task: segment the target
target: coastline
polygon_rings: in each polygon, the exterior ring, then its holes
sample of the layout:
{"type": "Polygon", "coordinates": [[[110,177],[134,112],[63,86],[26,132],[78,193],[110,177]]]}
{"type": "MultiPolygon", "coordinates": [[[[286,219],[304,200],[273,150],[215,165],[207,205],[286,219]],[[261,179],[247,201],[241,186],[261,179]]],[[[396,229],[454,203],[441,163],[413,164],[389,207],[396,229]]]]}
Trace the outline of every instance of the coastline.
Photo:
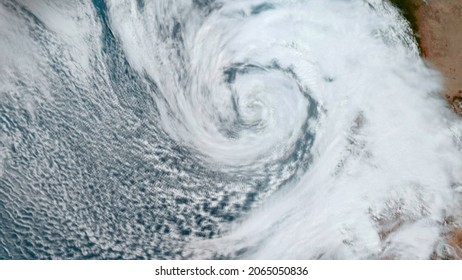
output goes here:
{"type": "MultiPolygon", "coordinates": [[[[394,5],[398,7],[406,18],[410,23],[416,37],[422,56],[444,75],[444,95],[448,101],[450,106],[458,115],[462,116],[462,0],[390,0],[394,5]]],[[[452,229],[444,235],[447,243],[453,250],[450,255],[444,256],[433,255],[432,259],[462,259],[462,230],[458,224],[452,224],[452,229]]]]}
{"type": "Polygon", "coordinates": [[[421,55],[443,74],[445,85],[445,90],[444,94],[453,110],[457,113],[462,116],[462,1],[458,0],[391,0],[402,12],[411,24],[420,47],[421,55]]]}
{"type": "MultiPolygon", "coordinates": [[[[421,55],[443,74],[445,91],[444,94],[454,112],[462,116],[462,1],[458,0],[409,0],[414,6],[415,32],[421,51],[421,55]]],[[[450,246],[454,250],[449,258],[462,259],[462,229],[457,225],[453,225],[453,229],[446,234],[447,241],[450,246]]]]}

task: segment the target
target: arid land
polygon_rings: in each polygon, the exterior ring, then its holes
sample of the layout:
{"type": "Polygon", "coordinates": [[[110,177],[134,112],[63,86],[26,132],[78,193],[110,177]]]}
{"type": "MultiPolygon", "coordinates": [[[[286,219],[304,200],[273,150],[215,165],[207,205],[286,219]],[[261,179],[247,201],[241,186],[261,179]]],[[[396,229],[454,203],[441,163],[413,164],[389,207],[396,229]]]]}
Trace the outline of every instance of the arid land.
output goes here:
{"type": "Polygon", "coordinates": [[[443,74],[445,81],[445,95],[454,111],[462,115],[462,0],[390,0],[401,9],[403,13],[410,22],[420,46],[422,56],[443,74]]]}
{"type": "MultiPolygon", "coordinates": [[[[457,113],[462,116],[462,0],[389,0],[394,4],[400,8],[403,14],[410,22],[420,47],[421,55],[443,74],[445,83],[444,88],[444,94],[453,110],[457,113]]],[[[446,233],[447,244],[454,250],[447,256],[439,256],[435,254],[432,258],[441,259],[439,258],[462,259],[462,230],[460,225],[452,224],[452,222],[447,222],[452,225],[452,230],[446,233]]]]}

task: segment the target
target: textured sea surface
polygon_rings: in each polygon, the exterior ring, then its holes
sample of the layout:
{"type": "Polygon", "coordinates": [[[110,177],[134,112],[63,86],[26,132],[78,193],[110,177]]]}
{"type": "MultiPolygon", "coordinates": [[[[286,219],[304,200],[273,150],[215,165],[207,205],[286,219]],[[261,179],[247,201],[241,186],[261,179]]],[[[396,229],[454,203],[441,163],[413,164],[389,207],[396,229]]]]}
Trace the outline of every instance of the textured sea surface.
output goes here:
{"type": "Polygon", "coordinates": [[[454,254],[443,236],[461,221],[462,161],[462,127],[439,94],[442,89],[441,77],[421,59],[407,22],[388,1],[378,0],[92,0],[0,0],[0,259],[178,259],[201,258],[327,259],[427,258],[454,254]]]}

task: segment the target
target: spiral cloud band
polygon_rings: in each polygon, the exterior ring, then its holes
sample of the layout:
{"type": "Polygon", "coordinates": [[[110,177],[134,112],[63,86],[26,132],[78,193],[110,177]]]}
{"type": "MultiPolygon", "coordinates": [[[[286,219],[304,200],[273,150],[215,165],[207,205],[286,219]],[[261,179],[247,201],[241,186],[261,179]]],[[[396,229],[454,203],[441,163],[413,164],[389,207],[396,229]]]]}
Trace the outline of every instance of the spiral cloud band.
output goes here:
{"type": "Polygon", "coordinates": [[[0,258],[114,258],[375,259],[381,258],[422,259],[455,255],[446,235],[461,223],[462,159],[462,122],[450,111],[442,97],[442,77],[421,59],[409,25],[387,0],[131,0],[55,1],[1,0],[0,5],[0,179],[0,258]]]}

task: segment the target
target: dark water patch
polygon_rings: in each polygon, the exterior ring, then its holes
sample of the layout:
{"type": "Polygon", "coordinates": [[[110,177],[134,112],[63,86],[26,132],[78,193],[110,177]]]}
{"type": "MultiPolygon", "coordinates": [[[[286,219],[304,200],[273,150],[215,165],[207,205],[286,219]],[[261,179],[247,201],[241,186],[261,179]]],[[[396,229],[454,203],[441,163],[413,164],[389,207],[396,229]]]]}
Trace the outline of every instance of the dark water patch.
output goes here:
{"type": "Polygon", "coordinates": [[[413,31],[416,39],[420,47],[420,36],[418,35],[419,29],[419,24],[417,20],[416,13],[419,7],[424,4],[422,0],[389,0],[392,4],[400,10],[402,14],[407,20],[410,24],[413,31]]]}
{"type": "Polygon", "coordinates": [[[252,7],[251,10],[251,14],[253,15],[257,15],[263,12],[274,9],[274,5],[272,3],[268,3],[266,2],[252,7]]]}
{"type": "Polygon", "coordinates": [[[216,10],[219,10],[223,5],[224,4],[219,1],[213,0],[193,0],[193,4],[195,8],[201,10],[205,16],[209,15],[211,13],[216,10]]]}
{"type": "Polygon", "coordinates": [[[145,1],[143,0],[136,0],[137,6],[138,11],[143,12],[145,5],[145,1]]]}

